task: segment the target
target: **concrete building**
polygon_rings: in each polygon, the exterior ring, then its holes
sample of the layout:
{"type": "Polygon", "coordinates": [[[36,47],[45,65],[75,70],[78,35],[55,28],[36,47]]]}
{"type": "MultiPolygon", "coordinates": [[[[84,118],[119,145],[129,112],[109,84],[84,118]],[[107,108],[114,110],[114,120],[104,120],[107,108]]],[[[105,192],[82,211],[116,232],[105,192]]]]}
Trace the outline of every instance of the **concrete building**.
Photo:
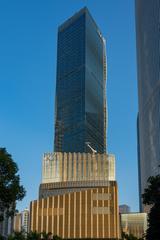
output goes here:
{"type": "Polygon", "coordinates": [[[141,196],[144,191],[147,185],[147,179],[151,176],[155,175],[160,174],[160,168],[158,167],[160,164],[160,120],[160,53],[160,38],[159,34],[160,18],[160,1],[158,0],[150,1],[152,0],[135,0],[136,20],[137,49],[137,53],[138,84],[139,111],[138,120],[138,142],[139,176],[139,186],[140,208],[141,211],[145,210],[142,204],[141,196]]]}
{"type": "Polygon", "coordinates": [[[124,213],[130,213],[131,210],[129,206],[125,204],[121,205],[119,207],[119,213],[123,214],[124,213]]]}
{"type": "Polygon", "coordinates": [[[13,228],[14,232],[21,232],[22,228],[21,230],[21,213],[16,213],[14,217],[13,228]]]}
{"type": "Polygon", "coordinates": [[[121,227],[123,232],[127,234],[131,234],[138,238],[142,238],[144,233],[146,232],[147,226],[147,214],[145,213],[129,213],[127,214],[121,214],[121,227]]]}
{"type": "Polygon", "coordinates": [[[24,231],[22,232],[27,233],[28,233],[29,229],[29,210],[27,209],[23,210],[22,212],[18,213],[16,213],[14,217],[13,230],[16,232],[24,231]]]}
{"type": "Polygon", "coordinates": [[[21,212],[21,229],[26,233],[28,233],[29,229],[29,211],[30,210],[26,209],[25,210],[21,212]]]}

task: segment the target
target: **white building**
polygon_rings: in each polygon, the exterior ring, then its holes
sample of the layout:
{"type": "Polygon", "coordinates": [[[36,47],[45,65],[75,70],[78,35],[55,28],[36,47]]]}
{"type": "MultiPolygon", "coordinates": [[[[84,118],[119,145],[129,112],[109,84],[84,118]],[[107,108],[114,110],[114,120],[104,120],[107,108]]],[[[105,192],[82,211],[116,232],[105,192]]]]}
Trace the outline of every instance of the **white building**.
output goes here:
{"type": "Polygon", "coordinates": [[[23,232],[27,233],[29,228],[29,211],[30,210],[26,209],[25,210],[21,212],[16,214],[14,217],[14,223],[13,230],[17,232],[23,231],[23,232]]]}
{"type": "Polygon", "coordinates": [[[147,227],[147,214],[145,213],[129,213],[127,214],[121,214],[121,224],[122,232],[126,233],[127,234],[131,234],[138,238],[141,238],[146,231],[147,227]]]}

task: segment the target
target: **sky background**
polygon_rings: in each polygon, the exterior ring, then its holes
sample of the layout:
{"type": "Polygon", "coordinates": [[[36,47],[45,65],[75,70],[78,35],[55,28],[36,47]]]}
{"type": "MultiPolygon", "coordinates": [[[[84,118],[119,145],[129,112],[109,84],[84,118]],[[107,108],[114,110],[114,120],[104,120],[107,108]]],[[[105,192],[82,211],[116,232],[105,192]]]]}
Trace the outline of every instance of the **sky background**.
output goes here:
{"type": "Polygon", "coordinates": [[[80,9],[85,6],[87,6],[106,40],[107,44],[107,76],[108,121],[108,152],[116,155],[116,173],[119,189],[119,203],[131,206],[131,211],[138,211],[139,207],[138,200],[138,180],[136,134],[137,102],[136,50],[135,35],[135,25],[134,0],[29,0],[25,1],[19,0],[1,0],[0,3],[0,147],[6,147],[8,152],[12,154],[14,160],[17,162],[22,183],[26,189],[27,194],[23,201],[18,204],[17,208],[21,210],[29,206],[29,202],[37,198],[39,185],[41,181],[41,169],[43,152],[53,152],[54,126],[54,106],[56,75],[57,33],[58,26],[80,9]]]}

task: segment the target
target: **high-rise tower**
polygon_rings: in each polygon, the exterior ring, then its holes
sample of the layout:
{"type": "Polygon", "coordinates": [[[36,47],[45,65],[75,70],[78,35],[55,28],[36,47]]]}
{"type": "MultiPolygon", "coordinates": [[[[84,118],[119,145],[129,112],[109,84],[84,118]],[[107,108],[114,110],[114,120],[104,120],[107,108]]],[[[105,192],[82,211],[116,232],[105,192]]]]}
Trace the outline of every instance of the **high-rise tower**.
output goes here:
{"type": "Polygon", "coordinates": [[[99,153],[106,153],[106,66],[105,45],[105,41],[95,22],[86,7],[81,10],[60,26],[58,30],[57,67],[56,98],[55,131],[54,152],[91,152],[91,150],[86,143],[90,143],[91,147],[99,153]]]}
{"type": "Polygon", "coordinates": [[[30,230],[40,232],[45,231],[60,236],[64,239],[98,239],[119,239],[120,235],[118,204],[118,190],[115,175],[115,156],[106,153],[106,75],[105,42],[96,24],[90,14],[86,7],[85,7],[59,27],[58,32],[57,76],[56,91],[55,141],[53,153],[45,153],[43,158],[42,177],[42,182],[39,189],[39,199],[30,203],[31,215],[30,230]]]}
{"type": "Polygon", "coordinates": [[[138,75],[138,84],[139,106],[138,129],[138,144],[139,166],[139,176],[140,198],[140,208],[142,209],[141,195],[146,187],[147,180],[149,176],[157,175],[160,171],[159,164],[160,166],[160,0],[149,1],[151,0],[136,0],[136,15],[137,49],[138,75]]]}

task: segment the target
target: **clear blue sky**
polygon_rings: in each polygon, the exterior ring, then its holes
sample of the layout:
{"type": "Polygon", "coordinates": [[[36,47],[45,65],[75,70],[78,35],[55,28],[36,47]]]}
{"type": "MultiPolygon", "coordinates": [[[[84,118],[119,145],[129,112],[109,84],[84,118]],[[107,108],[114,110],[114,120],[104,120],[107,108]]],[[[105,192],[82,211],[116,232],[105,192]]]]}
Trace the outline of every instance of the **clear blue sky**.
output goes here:
{"type": "Polygon", "coordinates": [[[134,212],[138,210],[138,182],[137,161],[136,138],[137,95],[136,57],[135,46],[135,29],[134,0],[29,0],[25,1],[19,0],[1,0],[0,3],[0,147],[6,147],[18,164],[20,171],[21,180],[27,191],[26,198],[17,206],[20,210],[28,206],[30,201],[38,198],[38,188],[41,181],[41,174],[42,156],[44,152],[49,152],[53,150],[54,121],[54,103],[56,72],[57,27],[64,21],[71,16],[82,7],[87,6],[102,32],[107,41],[107,56],[108,68],[107,91],[109,114],[108,137],[108,151],[116,155],[116,171],[119,188],[119,202],[129,204],[134,212]]]}

